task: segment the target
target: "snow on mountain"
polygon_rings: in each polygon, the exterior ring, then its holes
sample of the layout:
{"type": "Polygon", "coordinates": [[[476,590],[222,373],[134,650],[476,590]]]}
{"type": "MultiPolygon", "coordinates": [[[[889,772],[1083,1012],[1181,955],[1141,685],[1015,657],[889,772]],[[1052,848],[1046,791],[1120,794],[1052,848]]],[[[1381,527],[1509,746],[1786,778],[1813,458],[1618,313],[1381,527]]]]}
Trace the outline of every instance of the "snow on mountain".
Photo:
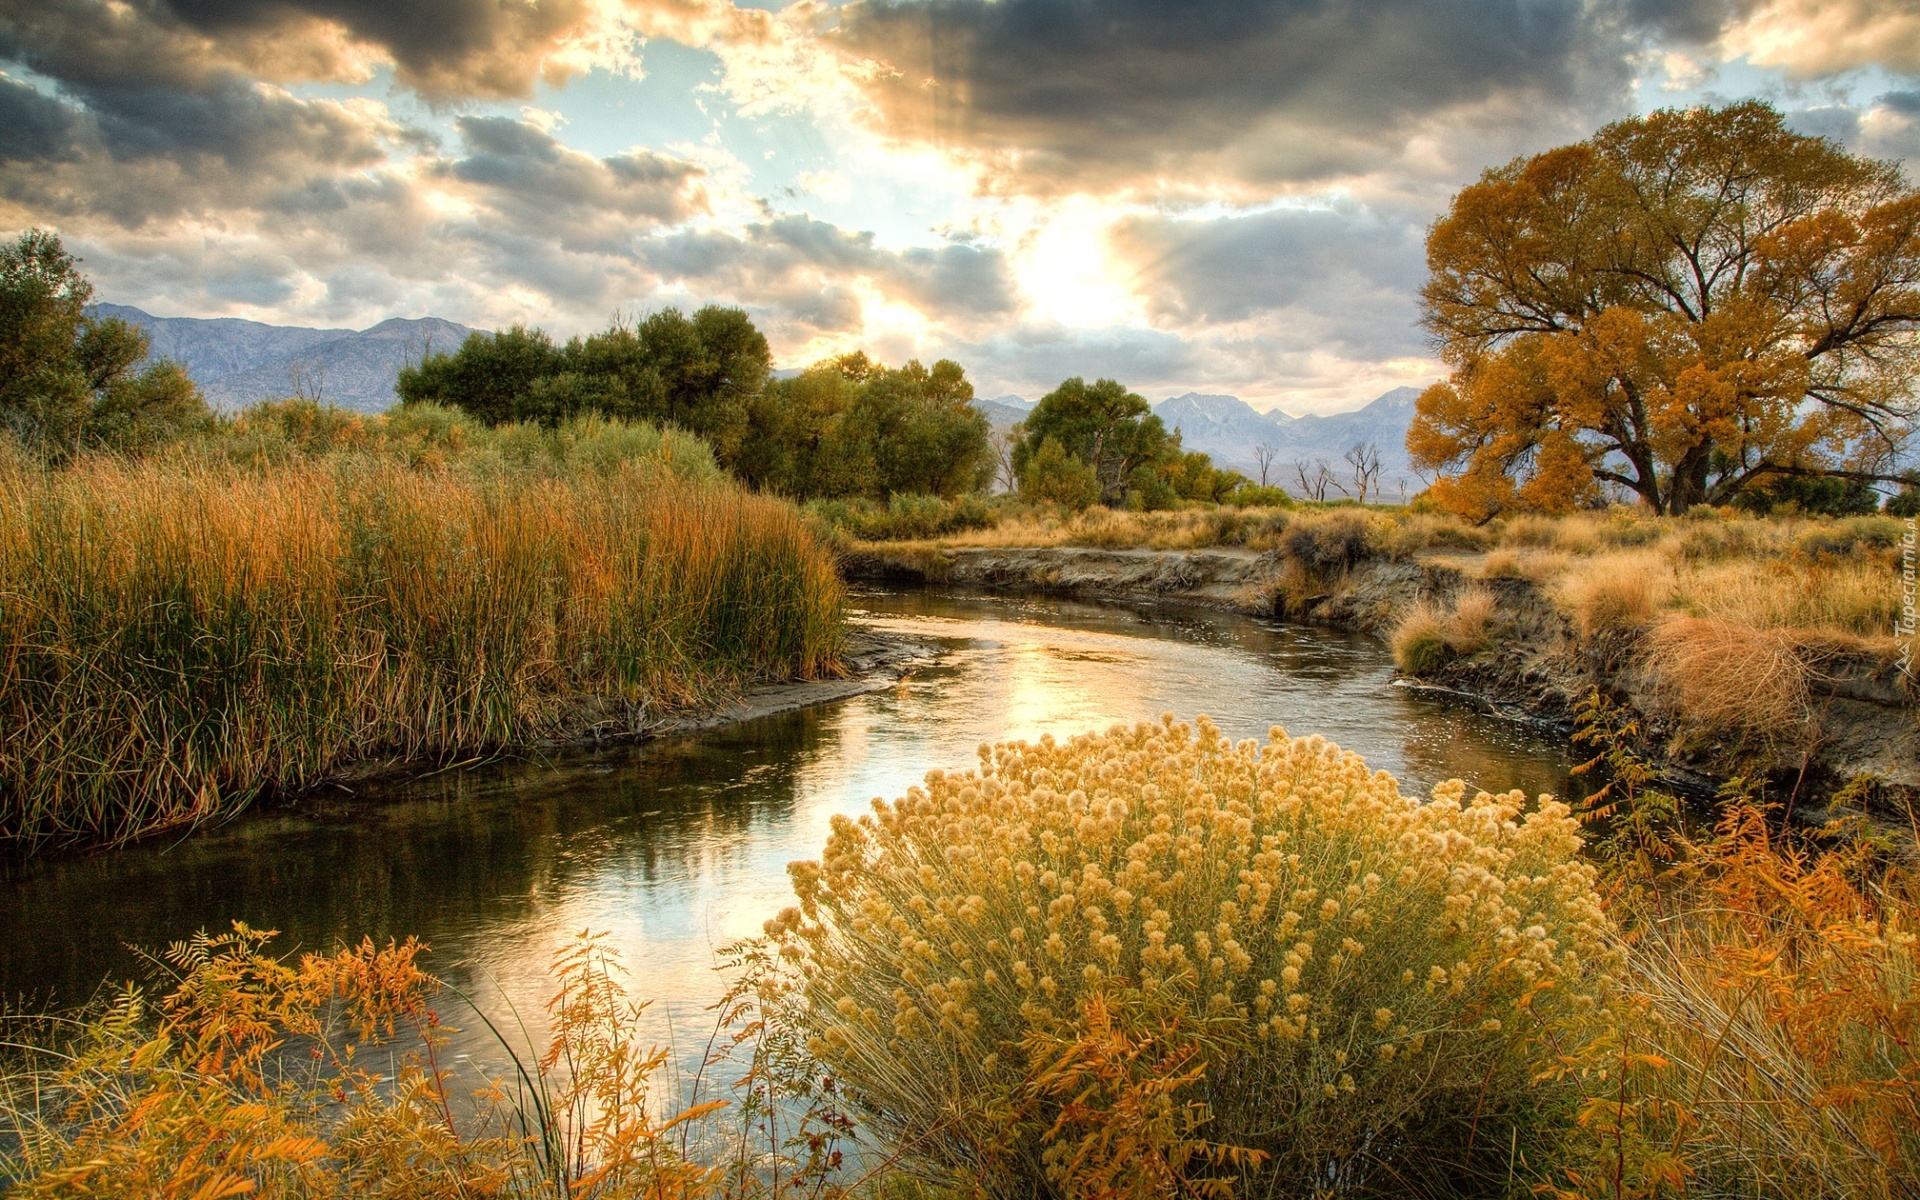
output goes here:
{"type": "Polygon", "coordinates": [[[1405,449],[1405,437],[1419,389],[1404,386],[1387,392],[1359,409],[1344,413],[1293,417],[1278,411],[1263,414],[1235,397],[1189,393],[1162,401],[1153,408],[1170,430],[1179,429],[1185,447],[1206,452],[1218,463],[1258,479],[1256,448],[1264,443],[1275,448],[1275,462],[1268,474],[1269,482],[1287,486],[1295,481],[1295,465],[1326,461],[1337,477],[1344,479],[1349,471],[1342,458],[1353,445],[1371,442],[1380,454],[1387,494],[1393,494],[1403,482],[1410,493],[1420,486],[1412,475],[1405,449]]]}

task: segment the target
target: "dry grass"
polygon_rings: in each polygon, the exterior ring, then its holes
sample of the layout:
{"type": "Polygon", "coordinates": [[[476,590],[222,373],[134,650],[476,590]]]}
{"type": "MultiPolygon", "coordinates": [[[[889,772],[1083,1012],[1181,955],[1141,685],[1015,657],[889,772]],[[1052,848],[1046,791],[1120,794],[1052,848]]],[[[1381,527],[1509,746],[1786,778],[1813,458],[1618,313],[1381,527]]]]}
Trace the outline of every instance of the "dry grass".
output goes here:
{"type": "Polygon", "coordinates": [[[1456,596],[1452,616],[1448,624],[1448,639],[1455,652],[1465,655],[1478,652],[1489,644],[1492,627],[1498,611],[1498,601],[1493,593],[1482,587],[1469,587],[1456,596]]]}
{"type": "Polygon", "coordinates": [[[1391,649],[1398,669],[1411,677],[1429,675],[1445,666],[1452,656],[1445,618],[1429,604],[1421,603],[1406,611],[1396,626],[1390,638],[1391,649]]]}
{"type": "Polygon", "coordinates": [[[1784,1200],[1904,1200],[1914,1195],[1920,1162],[1920,895],[1909,876],[1876,860],[1870,841],[1839,839],[1813,849],[1791,843],[1764,812],[1744,802],[1728,807],[1714,841],[1694,848],[1664,889],[1638,891],[1626,953],[1625,1002],[1607,1052],[1613,1068],[1604,1084],[1595,1078],[1575,1131],[1573,1163],[1561,1169],[1554,1193],[1563,1198],[1673,1195],[1778,1197],[1784,1200]]]}
{"type": "Polygon", "coordinates": [[[1814,728],[1810,671],[1799,650],[1799,639],[1792,631],[1754,627],[1746,623],[1706,618],[1671,617],[1657,625],[1648,636],[1645,662],[1655,679],[1663,704],[1693,730],[1711,733],[1738,733],[1773,742],[1797,740],[1809,736],[1814,728]]]}
{"type": "Polygon", "coordinates": [[[1554,584],[1556,599],[1571,616],[1582,637],[1591,638],[1608,630],[1644,628],[1652,623],[1660,606],[1671,596],[1671,566],[1658,554],[1640,552],[1571,560],[1554,584]]]}
{"type": "Polygon", "coordinates": [[[814,674],[831,666],[837,649],[840,587],[831,563],[790,505],[684,476],[651,458],[590,470],[411,468],[393,457],[352,455],[292,459],[255,470],[197,458],[142,462],[90,460],[56,472],[16,463],[0,468],[0,805],[0,839],[24,843],[114,840],[230,815],[264,790],[305,788],[356,759],[450,758],[599,727],[609,732],[642,729],[664,709],[713,697],[758,676],[814,674]]]}
{"type": "Polygon", "coordinates": [[[1684,598],[1681,605],[1690,612],[1724,621],[1735,621],[1761,629],[1795,629],[1810,633],[1835,633],[1863,639],[1889,639],[1900,615],[1900,579],[1897,573],[1879,563],[1775,560],[1766,562],[1749,561],[1704,567],[1683,576],[1684,598]]]}
{"type": "Polygon", "coordinates": [[[1424,601],[1414,606],[1399,620],[1390,639],[1396,663],[1404,673],[1416,676],[1430,674],[1455,658],[1477,653],[1489,646],[1498,616],[1498,599],[1483,587],[1468,587],[1455,596],[1451,607],[1444,610],[1424,601]]]}
{"type": "MultiPolygon", "coordinates": [[[[943,547],[1018,548],[1073,546],[1112,549],[1187,550],[1226,547],[1263,552],[1274,548],[1294,513],[1287,508],[1196,508],[1172,511],[1132,512],[1095,506],[1075,514],[999,501],[996,521],[989,526],[961,529],[930,540],[908,529],[906,537],[868,539],[910,544],[932,541],[943,547]]],[[[891,532],[876,525],[864,530],[844,527],[850,535],[891,532]]]]}
{"type": "Polygon", "coordinates": [[[165,954],[177,983],[157,1006],[131,985],[102,1008],[75,1018],[9,1022],[10,1070],[0,1078],[0,1186],[23,1198],[138,1197],[144,1200],[207,1200],[244,1195],[286,1200],[363,1197],[409,1200],[502,1197],[530,1200],[846,1200],[865,1178],[840,1168],[847,1123],[777,1068],[805,1055],[763,1021],[769,961],[753,947],[740,948],[734,987],[716,1008],[715,1049],[704,1066],[734,1085],[723,1098],[702,1100],[699,1085],[684,1091],[665,1051],[636,1040],[641,1004],[629,998],[622,966],[601,935],[582,934],[554,954],[550,1044],[542,1047],[501,1042],[516,1068],[501,1078],[475,1078],[470,1065],[447,1060],[443,1016],[463,1006],[417,963],[426,948],[415,940],[284,959],[273,953],[272,935],[236,925],[232,934],[195,936],[165,954]]]}

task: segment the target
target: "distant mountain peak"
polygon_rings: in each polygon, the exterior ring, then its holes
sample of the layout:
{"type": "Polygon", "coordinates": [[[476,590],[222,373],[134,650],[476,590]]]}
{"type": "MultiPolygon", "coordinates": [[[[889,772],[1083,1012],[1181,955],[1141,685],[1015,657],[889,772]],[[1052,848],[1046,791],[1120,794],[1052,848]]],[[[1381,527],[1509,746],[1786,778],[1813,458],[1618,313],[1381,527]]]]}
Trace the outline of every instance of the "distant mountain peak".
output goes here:
{"type": "Polygon", "coordinates": [[[400,368],[418,361],[426,352],[454,350],[473,330],[438,317],[390,318],[364,330],[277,326],[236,318],[158,318],[135,307],[102,303],[92,307],[95,312],[125,320],[148,332],[154,356],[181,362],[214,406],[234,409],[263,400],[285,398],[293,393],[296,374],[305,388],[318,388],[321,401],[363,411],[379,411],[395,403],[394,385],[400,368]]]}
{"type": "Polygon", "coordinates": [[[1379,449],[1390,482],[1397,487],[1411,474],[1405,451],[1405,436],[1420,388],[1402,387],[1390,390],[1357,409],[1342,413],[1293,417],[1277,409],[1263,413],[1234,396],[1190,392],[1161,401],[1153,407],[1170,431],[1178,430],[1187,449],[1203,451],[1220,464],[1257,478],[1260,446],[1271,446],[1274,452],[1268,480],[1285,485],[1294,477],[1294,464],[1324,460],[1339,471],[1346,452],[1357,443],[1371,443],[1379,449]]]}

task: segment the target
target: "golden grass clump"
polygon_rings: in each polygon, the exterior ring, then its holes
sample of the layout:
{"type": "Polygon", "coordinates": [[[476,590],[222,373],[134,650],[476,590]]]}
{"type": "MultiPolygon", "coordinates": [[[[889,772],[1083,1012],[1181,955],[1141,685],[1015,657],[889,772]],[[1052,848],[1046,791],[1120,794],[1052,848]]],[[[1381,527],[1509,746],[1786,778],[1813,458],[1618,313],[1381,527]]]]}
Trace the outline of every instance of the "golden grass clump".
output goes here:
{"type": "Polygon", "coordinates": [[[713,697],[759,676],[813,675],[832,666],[838,643],[840,586],[831,563],[790,505],[683,475],[656,458],[547,469],[411,467],[391,456],[345,454],[246,469],[203,458],[85,461],[59,471],[18,464],[0,470],[0,817],[0,839],[22,843],[113,840],[232,814],[264,789],[307,787],[355,760],[457,756],[549,737],[642,730],[671,707],[713,697]]]}
{"type": "Polygon", "coordinates": [[[1643,628],[1652,622],[1671,590],[1671,571],[1663,559],[1652,553],[1621,553],[1576,560],[1558,578],[1556,590],[1561,605],[1569,611],[1582,637],[1590,638],[1610,630],[1643,628]]]}
{"type": "Polygon", "coordinates": [[[1798,639],[1792,632],[1718,619],[1676,616],[1659,623],[1648,636],[1645,662],[1655,681],[1661,703],[1695,732],[1742,733],[1768,741],[1804,740],[1815,732],[1809,667],[1798,651],[1798,639]]]}
{"type": "Polygon", "coordinates": [[[1398,667],[1405,674],[1416,676],[1432,674],[1454,658],[1478,653],[1490,643],[1499,605],[1493,593],[1481,586],[1468,586],[1455,596],[1451,608],[1445,611],[1424,600],[1407,610],[1395,627],[1389,641],[1398,667]]]}
{"type": "Polygon", "coordinates": [[[1396,625],[1390,637],[1390,645],[1396,665],[1402,672],[1410,676],[1429,675],[1443,667],[1453,658],[1453,652],[1448,640],[1446,619],[1430,603],[1421,602],[1407,610],[1396,625]]]}
{"type": "Polygon", "coordinates": [[[792,867],[799,904],[768,925],[805,984],[793,1021],[877,1134],[923,1167],[994,1195],[1061,1195],[1079,1178],[1186,1161],[1196,1171],[1243,1175],[1247,1194],[1277,1196],[1411,1191],[1504,1172],[1556,1093],[1534,1079],[1552,1065],[1557,1027],[1593,1009],[1605,984],[1607,927],[1577,824],[1562,803],[1439,786],[1428,804],[1403,798],[1392,778],[1318,738],[1229,743],[1204,716],[1192,727],[1169,718],[1097,735],[983,746],[978,771],[930,774],[923,787],[857,821],[837,817],[822,860],[792,867]],[[1141,1111],[1180,1115],[1158,1144],[1141,1111]]]}

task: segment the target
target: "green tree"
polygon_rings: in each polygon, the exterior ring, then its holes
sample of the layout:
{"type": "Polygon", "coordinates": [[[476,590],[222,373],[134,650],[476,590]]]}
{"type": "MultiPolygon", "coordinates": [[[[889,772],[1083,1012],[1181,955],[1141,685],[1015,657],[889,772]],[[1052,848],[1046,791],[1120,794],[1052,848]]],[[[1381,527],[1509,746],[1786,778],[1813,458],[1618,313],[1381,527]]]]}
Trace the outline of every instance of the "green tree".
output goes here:
{"type": "Polygon", "coordinates": [[[97,318],[85,312],[93,290],[55,234],[32,229],[0,250],[0,424],[42,452],[59,459],[88,447],[134,451],[176,438],[207,417],[207,408],[197,388],[177,362],[161,361],[141,366],[151,350],[146,333],[116,318],[97,318]]]}
{"type": "Polygon", "coordinates": [[[748,402],[747,432],[742,441],[735,467],[742,479],[754,486],[801,498],[854,494],[856,487],[837,485],[853,475],[834,462],[834,446],[830,437],[841,414],[851,405],[861,382],[870,375],[874,365],[862,353],[820,363],[789,379],[770,381],[760,394],[748,402]]]}
{"type": "Polygon", "coordinates": [[[587,412],[678,427],[708,439],[722,464],[731,466],[746,432],[752,400],[764,390],[771,361],[769,345],[742,310],[709,305],[689,317],[674,308],[663,309],[634,326],[619,321],[604,332],[557,347],[545,332],[519,325],[497,333],[474,333],[454,353],[433,354],[401,372],[396,389],[403,402],[430,401],[461,409],[491,423],[530,420],[553,424],[587,412]]]}
{"type": "Polygon", "coordinates": [[[1142,482],[1134,473],[1137,467],[1158,467],[1177,446],[1145,399],[1112,379],[1101,379],[1090,385],[1075,376],[1044,396],[1024,422],[1024,435],[1013,451],[1014,469],[1024,488],[1028,467],[1048,439],[1057,440],[1063,452],[1090,466],[1100,489],[1099,500],[1109,505],[1123,505],[1129,488],[1142,482]]]}
{"type": "Polygon", "coordinates": [[[1407,443],[1416,465],[1442,473],[1431,494],[1448,507],[1480,517],[1514,507],[1562,509],[1595,499],[1604,484],[1628,488],[1658,513],[1680,513],[1699,503],[1720,504],[1773,477],[1828,475],[1887,482],[1914,416],[1912,381],[1920,356],[1920,201],[1894,164],[1854,156],[1832,142],[1796,133],[1765,103],[1747,102],[1726,107],[1663,111],[1609,125],[1590,139],[1493,169],[1460,193],[1429,235],[1425,319],[1452,371],[1420,398],[1407,443]]]}
{"type": "Polygon", "coordinates": [[[535,397],[534,384],[545,377],[560,373],[561,357],[546,332],[517,324],[497,333],[476,332],[469,335],[455,353],[429,353],[419,364],[401,369],[395,391],[404,403],[428,401],[459,409],[492,424],[524,420],[557,421],[573,413],[551,411],[566,389],[555,389],[535,397]]]}
{"type": "Polygon", "coordinates": [[[834,419],[824,440],[833,476],[828,494],[885,497],[900,494],[930,494],[951,497],[982,489],[989,483],[994,464],[990,444],[991,429],[987,419],[970,405],[974,392],[959,363],[942,359],[929,370],[916,360],[896,369],[873,367],[855,387],[848,404],[834,419]]]}
{"type": "Polygon", "coordinates": [[[1240,489],[1250,486],[1251,481],[1237,472],[1216,467],[1205,452],[1179,450],[1176,440],[1175,449],[1160,469],[1173,493],[1182,500],[1224,503],[1240,489]]]}
{"type": "Polygon", "coordinates": [[[1082,460],[1068,452],[1057,437],[1046,437],[1025,459],[1019,476],[1021,497],[1032,503],[1054,503],[1074,512],[1082,511],[1100,499],[1101,489],[1094,470],[1082,460]]]}
{"type": "Polygon", "coordinates": [[[1790,503],[1800,513],[1839,516],[1853,516],[1874,513],[1880,506],[1880,494],[1863,480],[1826,477],[1781,476],[1744,491],[1735,499],[1735,506],[1748,511],[1765,514],[1790,503]]]}

